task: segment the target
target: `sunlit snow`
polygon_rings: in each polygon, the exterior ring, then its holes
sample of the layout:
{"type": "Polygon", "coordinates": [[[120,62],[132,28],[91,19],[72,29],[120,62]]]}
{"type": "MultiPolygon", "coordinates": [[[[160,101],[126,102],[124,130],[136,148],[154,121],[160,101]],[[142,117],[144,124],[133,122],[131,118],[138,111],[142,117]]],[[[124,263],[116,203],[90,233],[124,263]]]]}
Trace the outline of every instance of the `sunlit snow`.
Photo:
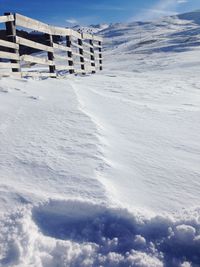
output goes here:
{"type": "Polygon", "coordinates": [[[104,71],[93,75],[60,77],[60,79],[26,79],[20,80],[9,78],[0,78],[0,266],[5,267],[129,267],[200,267],[200,261],[200,84],[199,80],[200,68],[200,27],[199,22],[200,12],[176,17],[171,17],[150,23],[136,23],[107,25],[100,33],[104,36],[104,71]]]}

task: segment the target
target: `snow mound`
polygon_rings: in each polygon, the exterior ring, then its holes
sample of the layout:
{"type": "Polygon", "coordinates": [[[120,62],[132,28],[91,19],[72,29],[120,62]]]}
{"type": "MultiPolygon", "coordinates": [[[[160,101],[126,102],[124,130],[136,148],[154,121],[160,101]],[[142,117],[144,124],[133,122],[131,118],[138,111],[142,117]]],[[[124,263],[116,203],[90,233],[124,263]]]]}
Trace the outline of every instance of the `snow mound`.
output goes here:
{"type": "Polygon", "coordinates": [[[178,218],[159,216],[152,218],[145,218],[137,214],[131,214],[125,209],[72,200],[65,201],[51,200],[38,206],[24,208],[11,215],[7,216],[1,224],[1,230],[0,242],[1,246],[0,253],[0,266],[22,266],[53,267],[57,266],[61,267],[68,266],[104,266],[109,267],[119,266],[150,267],[173,266],[197,266],[200,261],[199,249],[200,241],[200,223],[199,219],[200,211],[196,210],[189,214],[184,214],[178,218]]]}

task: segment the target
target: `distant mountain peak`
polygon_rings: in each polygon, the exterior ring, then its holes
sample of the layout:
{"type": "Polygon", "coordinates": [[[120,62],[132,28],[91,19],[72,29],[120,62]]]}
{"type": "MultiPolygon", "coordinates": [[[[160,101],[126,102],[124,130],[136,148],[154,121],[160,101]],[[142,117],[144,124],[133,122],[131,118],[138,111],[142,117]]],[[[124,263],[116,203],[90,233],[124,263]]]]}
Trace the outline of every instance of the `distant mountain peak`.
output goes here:
{"type": "Polygon", "coordinates": [[[94,24],[88,26],[84,26],[76,25],[73,27],[73,29],[81,32],[95,34],[109,27],[109,24],[105,24],[101,23],[103,24],[98,24],[94,25],[94,24]]]}

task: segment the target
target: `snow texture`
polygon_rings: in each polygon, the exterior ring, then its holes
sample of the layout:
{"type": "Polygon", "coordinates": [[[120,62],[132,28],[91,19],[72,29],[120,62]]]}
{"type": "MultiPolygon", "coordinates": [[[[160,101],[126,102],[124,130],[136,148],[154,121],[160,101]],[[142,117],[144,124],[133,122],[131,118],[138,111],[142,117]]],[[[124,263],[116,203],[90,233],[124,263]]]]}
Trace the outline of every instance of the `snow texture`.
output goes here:
{"type": "Polygon", "coordinates": [[[195,218],[199,211],[194,211],[191,218],[191,214],[186,214],[181,220],[170,217],[157,216],[153,218],[149,219],[136,215],[131,214],[125,209],[110,207],[79,201],[50,200],[50,201],[39,205],[39,206],[23,208],[8,216],[6,216],[1,224],[1,229],[3,234],[0,239],[2,244],[1,251],[1,262],[2,266],[76,266],[152,266],[191,266],[185,261],[185,257],[197,267],[200,260],[199,248],[200,236],[200,228],[199,221],[195,218]]]}
{"type": "Polygon", "coordinates": [[[0,267],[192,267],[200,267],[200,197],[199,193],[200,181],[200,126],[199,122],[200,110],[200,97],[199,68],[200,48],[199,11],[178,16],[169,17],[153,22],[105,25],[96,27],[105,38],[104,71],[95,75],[87,76],[67,76],[62,79],[18,79],[4,78],[0,79],[0,267]]]}

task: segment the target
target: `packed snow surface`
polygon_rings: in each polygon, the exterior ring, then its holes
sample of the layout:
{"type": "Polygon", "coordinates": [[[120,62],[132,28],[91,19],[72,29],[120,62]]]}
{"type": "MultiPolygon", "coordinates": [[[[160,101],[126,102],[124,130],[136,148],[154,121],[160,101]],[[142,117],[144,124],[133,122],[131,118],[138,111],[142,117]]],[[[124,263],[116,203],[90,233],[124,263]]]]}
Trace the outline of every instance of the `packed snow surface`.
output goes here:
{"type": "Polygon", "coordinates": [[[200,261],[200,87],[199,76],[200,72],[199,21],[196,12],[149,23],[116,24],[105,27],[100,33],[105,37],[104,70],[95,75],[79,76],[66,76],[59,79],[21,79],[1,78],[0,84],[0,267],[7,267],[124,267],[200,267],[200,261]]]}

